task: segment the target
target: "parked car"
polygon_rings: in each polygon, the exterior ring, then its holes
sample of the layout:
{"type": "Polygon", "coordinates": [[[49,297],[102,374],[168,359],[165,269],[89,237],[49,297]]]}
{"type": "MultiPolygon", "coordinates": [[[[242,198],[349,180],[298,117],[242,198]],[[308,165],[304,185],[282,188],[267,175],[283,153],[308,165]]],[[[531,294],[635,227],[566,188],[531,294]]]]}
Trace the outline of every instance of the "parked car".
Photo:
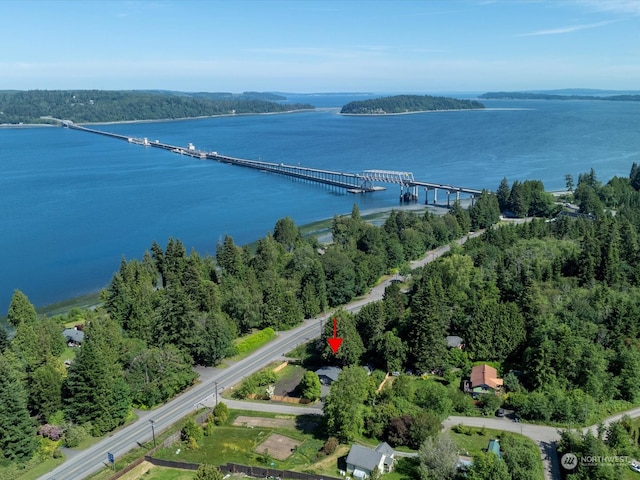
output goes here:
{"type": "Polygon", "coordinates": [[[640,463],[634,460],[630,464],[630,468],[634,471],[640,473],[640,463]]]}
{"type": "Polygon", "coordinates": [[[505,415],[505,410],[503,408],[499,408],[496,412],[496,415],[499,417],[504,417],[505,415]]]}

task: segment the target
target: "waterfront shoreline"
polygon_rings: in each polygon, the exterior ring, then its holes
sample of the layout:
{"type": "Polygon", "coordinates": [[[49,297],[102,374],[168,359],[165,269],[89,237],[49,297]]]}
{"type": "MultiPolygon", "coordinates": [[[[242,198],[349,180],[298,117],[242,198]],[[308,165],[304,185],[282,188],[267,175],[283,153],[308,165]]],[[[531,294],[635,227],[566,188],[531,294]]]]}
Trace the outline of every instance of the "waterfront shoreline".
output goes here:
{"type": "MultiPolygon", "coordinates": [[[[108,284],[97,290],[73,297],[68,298],[49,304],[36,307],[37,314],[53,316],[65,314],[74,308],[84,309],[97,307],[101,304],[100,297],[102,291],[107,288],[108,284]]],[[[397,205],[392,207],[372,209],[361,212],[361,217],[366,221],[375,225],[379,225],[390,215],[392,211],[401,209],[419,214],[430,211],[436,214],[443,214],[449,210],[445,207],[415,203],[407,205],[397,205]]],[[[316,236],[321,243],[330,243],[330,230],[333,217],[327,217],[298,226],[304,237],[316,236]]],[[[250,246],[257,243],[259,239],[254,240],[242,246],[250,246]]],[[[349,216],[350,212],[335,215],[339,217],[349,216]]],[[[140,258],[145,253],[141,252],[140,258]]],[[[115,267],[117,262],[113,262],[115,267]]]]}

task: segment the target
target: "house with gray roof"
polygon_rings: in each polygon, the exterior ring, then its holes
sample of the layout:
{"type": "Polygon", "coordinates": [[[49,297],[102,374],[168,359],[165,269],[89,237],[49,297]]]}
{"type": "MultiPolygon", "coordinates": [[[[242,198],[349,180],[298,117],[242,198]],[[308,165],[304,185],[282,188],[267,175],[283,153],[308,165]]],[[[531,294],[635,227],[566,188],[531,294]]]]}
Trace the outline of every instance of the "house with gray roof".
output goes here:
{"type": "Polygon", "coordinates": [[[347,466],[347,472],[355,478],[362,480],[370,477],[373,471],[377,468],[380,473],[387,473],[393,470],[395,452],[393,448],[385,442],[383,442],[373,449],[359,445],[352,445],[346,460],[347,466]]]}
{"type": "Polygon", "coordinates": [[[77,328],[67,328],[63,330],[63,335],[68,346],[72,347],[81,345],[84,339],[84,332],[77,328]]]}
{"type": "Polygon", "coordinates": [[[458,348],[462,349],[463,348],[463,344],[464,342],[462,338],[458,336],[447,336],[446,338],[447,346],[450,348],[458,348]]]}
{"type": "Polygon", "coordinates": [[[321,384],[326,385],[330,385],[337,380],[341,370],[339,367],[331,366],[325,366],[315,371],[319,378],[321,384]]]}

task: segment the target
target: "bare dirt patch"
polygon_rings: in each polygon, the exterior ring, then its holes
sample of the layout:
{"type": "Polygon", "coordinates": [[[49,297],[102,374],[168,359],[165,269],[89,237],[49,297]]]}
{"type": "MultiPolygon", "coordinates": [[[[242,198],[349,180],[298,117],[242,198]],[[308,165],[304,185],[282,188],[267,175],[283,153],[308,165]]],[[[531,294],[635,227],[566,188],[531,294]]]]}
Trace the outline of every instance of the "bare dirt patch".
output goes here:
{"type": "Polygon", "coordinates": [[[302,442],[294,440],[283,435],[273,433],[255,448],[255,452],[263,454],[268,451],[268,454],[272,457],[278,460],[286,460],[293,452],[296,446],[300,445],[302,442]]]}
{"type": "Polygon", "coordinates": [[[302,367],[297,365],[288,365],[283,376],[275,383],[275,395],[284,396],[284,397],[297,395],[297,388],[306,370],[302,367]]]}
{"type": "Polygon", "coordinates": [[[245,426],[249,428],[260,427],[283,428],[288,428],[295,429],[296,425],[296,421],[292,418],[288,419],[278,418],[253,417],[245,416],[238,416],[233,423],[234,426],[245,426]]]}

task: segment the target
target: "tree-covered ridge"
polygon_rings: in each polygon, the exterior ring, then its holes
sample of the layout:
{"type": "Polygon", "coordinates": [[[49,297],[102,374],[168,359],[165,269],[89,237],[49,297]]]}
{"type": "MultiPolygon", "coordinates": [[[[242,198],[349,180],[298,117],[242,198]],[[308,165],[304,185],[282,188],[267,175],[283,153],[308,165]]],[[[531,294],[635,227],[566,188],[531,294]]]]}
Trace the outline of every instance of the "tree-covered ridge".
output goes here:
{"type": "Polygon", "coordinates": [[[264,99],[264,95],[252,91],[240,95],[207,93],[188,93],[148,91],[63,90],[31,90],[29,91],[0,91],[0,124],[37,123],[53,123],[44,117],[51,117],[73,121],[77,123],[172,119],[235,114],[277,113],[303,109],[314,109],[310,104],[283,104],[264,99]]]}
{"type": "Polygon", "coordinates": [[[444,110],[480,109],[485,108],[483,104],[477,101],[463,100],[446,97],[438,97],[426,95],[422,96],[418,95],[400,95],[374,99],[354,101],[342,106],[341,113],[346,114],[359,114],[363,115],[382,114],[394,114],[414,112],[444,110]]]}
{"type": "Polygon", "coordinates": [[[523,92],[487,92],[478,97],[482,99],[506,99],[511,100],[515,99],[534,100],[596,100],[619,101],[640,101],[640,95],[625,94],[617,95],[598,96],[590,95],[564,95],[543,93],[523,92]]]}

